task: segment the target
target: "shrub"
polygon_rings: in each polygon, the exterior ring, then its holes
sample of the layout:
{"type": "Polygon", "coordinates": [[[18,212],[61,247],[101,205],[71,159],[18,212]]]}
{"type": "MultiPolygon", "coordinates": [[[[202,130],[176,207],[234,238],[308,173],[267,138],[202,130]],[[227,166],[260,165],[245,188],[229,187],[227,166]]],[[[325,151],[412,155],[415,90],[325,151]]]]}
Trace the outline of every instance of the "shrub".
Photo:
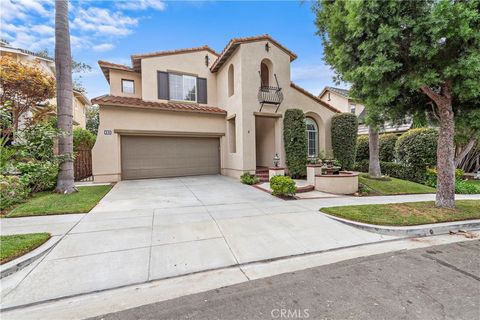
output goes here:
{"type": "Polygon", "coordinates": [[[55,162],[49,161],[29,160],[31,161],[17,163],[17,169],[22,173],[22,178],[28,185],[32,192],[37,192],[47,190],[52,190],[56,183],[58,172],[58,164],[55,162]]]}
{"type": "Polygon", "coordinates": [[[94,145],[96,140],[96,136],[88,130],[86,130],[82,128],[75,128],[73,131],[73,143],[74,151],[81,150],[88,150],[92,149],[94,145]]]}
{"type": "MultiPolygon", "coordinates": [[[[427,185],[435,188],[437,183],[437,169],[435,168],[428,168],[426,171],[426,178],[424,183],[427,185]]],[[[455,169],[455,178],[456,182],[461,181],[462,178],[465,173],[462,169],[455,169]]]]}
{"type": "MultiPolygon", "coordinates": [[[[380,166],[383,174],[392,177],[396,178],[415,182],[420,183],[424,183],[426,178],[426,170],[422,170],[417,168],[410,167],[400,163],[390,162],[385,162],[381,161],[380,166]]],[[[356,163],[354,170],[362,172],[368,172],[369,162],[364,160],[356,163]]]]}
{"type": "Polygon", "coordinates": [[[296,191],[296,187],[295,183],[293,179],[287,176],[275,176],[270,179],[270,187],[272,190],[272,194],[276,196],[291,196],[295,195],[296,191]]]}
{"type": "Polygon", "coordinates": [[[21,133],[19,148],[20,152],[23,157],[50,161],[55,158],[54,151],[54,145],[55,141],[58,136],[58,131],[55,127],[53,121],[47,121],[38,123],[29,127],[21,133]]]}
{"type": "Polygon", "coordinates": [[[467,180],[465,181],[461,180],[457,180],[455,183],[455,193],[460,194],[480,194],[480,185],[472,183],[467,180]]]}
{"type": "Polygon", "coordinates": [[[259,180],[257,177],[252,174],[248,172],[246,172],[241,175],[240,179],[243,184],[251,185],[255,184],[259,182],[259,180]]]}
{"type": "Polygon", "coordinates": [[[380,161],[390,162],[394,161],[395,155],[395,149],[396,141],[398,140],[398,136],[395,134],[392,133],[388,134],[384,134],[380,135],[379,142],[379,157],[380,161]]]}
{"type": "Polygon", "coordinates": [[[369,161],[369,139],[368,135],[362,135],[357,137],[357,143],[356,162],[364,161],[365,160],[369,161]]]}
{"type": "Polygon", "coordinates": [[[0,175],[0,210],[4,210],[10,207],[15,204],[22,202],[29,194],[30,190],[28,188],[27,183],[23,179],[18,176],[8,176],[0,175]]]}
{"type": "Polygon", "coordinates": [[[436,166],[436,154],[438,133],[437,130],[428,128],[420,128],[416,129],[412,129],[401,135],[398,139],[395,146],[396,160],[411,167],[424,169],[428,167],[432,167],[436,166]]]}
{"type": "Polygon", "coordinates": [[[293,177],[301,177],[306,175],[307,153],[307,142],[306,133],[305,116],[302,110],[296,109],[289,109],[285,111],[284,124],[284,133],[283,131],[286,157],[286,163],[289,174],[293,177]]]}
{"type": "Polygon", "coordinates": [[[349,170],[353,169],[356,157],[356,150],[358,127],[358,119],[354,114],[348,113],[344,113],[333,116],[332,120],[331,134],[332,136],[332,146],[335,159],[340,161],[342,168],[349,170]]]}

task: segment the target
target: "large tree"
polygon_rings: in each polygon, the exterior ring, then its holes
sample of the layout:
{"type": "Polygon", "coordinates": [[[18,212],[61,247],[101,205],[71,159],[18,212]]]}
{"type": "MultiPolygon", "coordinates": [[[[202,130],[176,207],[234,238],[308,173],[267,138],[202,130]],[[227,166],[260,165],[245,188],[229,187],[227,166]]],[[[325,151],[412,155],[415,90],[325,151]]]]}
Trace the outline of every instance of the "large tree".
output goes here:
{"type": "Polygon", "coordinates": [[[438,0],[397,1],[391,0],[384,1],[366,0],[353,1],[339,0],[333,1],[325,0],[318,3],[315,7],[317,18],[316,22],[324,43],[326,60],[336,71],[339,79],[352,83],[352,92],[355,97],[365,102],[368,111],[375,110],[380,114],[391,116],[399,113],[408,114],[432,109],[438,119],[439,131],[437,154],[437,167],[438,171],[436,201],[437,206],[450,208],[454,207],[455,192],[454,159],[454,114],[469,107],[462,102],[480,98],[480,6],[480,0],[462,1],[438,0]],[[429,98],[430,104],[408,103],[419,93],[429,98]],[[453,104],[458,100],[458,105],[453,104]]]}
{"type": "Polygon", "coordinates": [[[55,0],[55,57],[57,90],[57,106],[58,128],[61,133],[58,144],[59,153],[61,161],[60,168],[57,180],[56,192],[66,194],[75,192],[73,165],[73,138],[72,134],[73,120],[73,111],[72,102],[73,96],[72,73],[72,65],[69,28],[68,15],[68,0],[55,0]]]}

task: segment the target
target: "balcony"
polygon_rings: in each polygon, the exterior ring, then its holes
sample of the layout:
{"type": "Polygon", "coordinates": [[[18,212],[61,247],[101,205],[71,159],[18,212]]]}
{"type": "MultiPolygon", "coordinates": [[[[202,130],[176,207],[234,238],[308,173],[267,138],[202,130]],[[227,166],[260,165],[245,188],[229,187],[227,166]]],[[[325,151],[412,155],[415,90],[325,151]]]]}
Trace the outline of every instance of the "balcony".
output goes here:
{"type": "Polygon", "coordinates": [[[260,105],[261,103],[260,113],[262,109],[264,104],[268,104],[277,105],[277,111],[279,106],[282,102],[284,97],[280,87],[266,86],[260,86],[258,93],[258,98],[260,105]]]}

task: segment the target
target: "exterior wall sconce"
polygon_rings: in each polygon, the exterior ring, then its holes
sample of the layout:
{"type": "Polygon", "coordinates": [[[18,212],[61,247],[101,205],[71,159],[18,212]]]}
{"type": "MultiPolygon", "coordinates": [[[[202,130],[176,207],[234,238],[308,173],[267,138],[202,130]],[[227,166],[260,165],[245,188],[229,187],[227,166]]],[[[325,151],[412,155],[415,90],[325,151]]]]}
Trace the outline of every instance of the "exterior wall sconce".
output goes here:
{"type": "Polygon", "coordinates": [[[265,49],[268,53],[269,52],[270,46],[268,42],[265,44],[265,49]]]}
{"type": "Polygon", "coordinates": [[[205,55],[205,64],[208,68],[209,64],[209,56],[207,55],[205,55]]]}
{"type": "Polygon", "coordinates": [[[280,162],[280,158],[277,152],[273,158],[273,161],[274,167],[278,167],[280,162]]]}

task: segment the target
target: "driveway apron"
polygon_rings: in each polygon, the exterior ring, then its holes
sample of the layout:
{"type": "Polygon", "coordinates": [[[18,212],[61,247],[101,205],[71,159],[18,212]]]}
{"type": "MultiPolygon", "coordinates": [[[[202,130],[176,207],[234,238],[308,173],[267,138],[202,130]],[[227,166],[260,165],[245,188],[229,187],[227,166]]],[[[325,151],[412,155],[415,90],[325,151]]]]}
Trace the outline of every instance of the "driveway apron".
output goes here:
{"type": "MultiPolygon", "coordinates": [[[[10,307],[144,282],[151,280],[173,277],[206,270],[342,247],[388,240],[393,238],[359,230],[329,219],[318,213],[318,209],[307,203],[311,200],[286,201],[276,198],[265,192],[242,184],[236,180],[221,175],[125,181],[119,182],[90,213],[82,217],[72,230],[12,289],[2,291],[2,308],[10,307]]],[[[340,198],[330,201],[344,201],[340,198]]]]}

